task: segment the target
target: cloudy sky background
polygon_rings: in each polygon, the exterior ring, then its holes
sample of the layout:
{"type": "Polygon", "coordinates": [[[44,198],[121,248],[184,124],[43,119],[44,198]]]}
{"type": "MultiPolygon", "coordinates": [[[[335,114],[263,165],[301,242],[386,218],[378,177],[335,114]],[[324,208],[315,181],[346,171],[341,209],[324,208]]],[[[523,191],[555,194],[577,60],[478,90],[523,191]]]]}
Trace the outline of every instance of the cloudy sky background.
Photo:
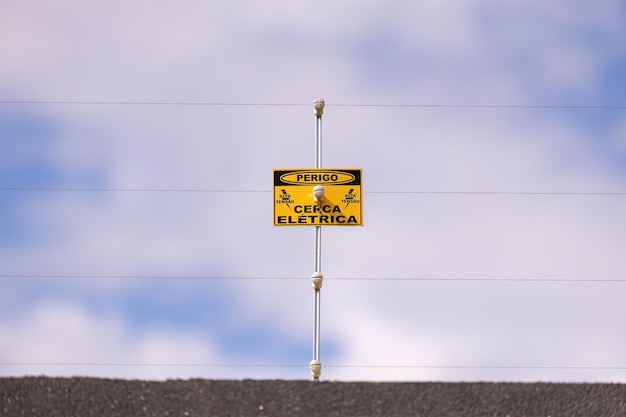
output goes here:
{"type": "Polygon", "coordinates": [[[327,100],[323,123],[323,166],[364,169],[364,227],[324,227],[322,246],[322,380],[557,381],[626,382],[626,306],[626,83],[626,8],[621,1],[410,1],[220,2],[32,0],[0,2],[0,376],[65,375],[136,378],[309,378],[313,331],[313,229],[272,227],[272,168],[314,167],[315,123],[311,104],[317,95],[327,100]]]}

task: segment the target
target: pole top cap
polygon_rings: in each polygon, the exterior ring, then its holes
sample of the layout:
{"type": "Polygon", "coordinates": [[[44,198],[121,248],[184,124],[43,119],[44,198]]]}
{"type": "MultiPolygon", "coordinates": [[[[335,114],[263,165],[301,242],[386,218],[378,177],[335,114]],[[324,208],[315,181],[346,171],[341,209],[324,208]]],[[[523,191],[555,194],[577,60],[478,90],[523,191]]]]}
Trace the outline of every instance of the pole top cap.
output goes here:
{"type": "Polygon", "coordinates": [[[313,102],[314,106],[314,112],[315,116],[321,117],[322,116],[325,103],[324,99],[320,98],[321,97],[316,97],[313,102]]]}

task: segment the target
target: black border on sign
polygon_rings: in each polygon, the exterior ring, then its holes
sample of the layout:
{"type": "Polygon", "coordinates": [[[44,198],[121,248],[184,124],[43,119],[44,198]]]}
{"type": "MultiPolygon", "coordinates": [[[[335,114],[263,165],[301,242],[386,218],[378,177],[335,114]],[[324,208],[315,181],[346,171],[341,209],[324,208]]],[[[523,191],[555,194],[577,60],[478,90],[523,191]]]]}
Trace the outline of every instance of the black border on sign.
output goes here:
{"type": "Polygon", "coordinates": [[[343,172],[348,173],[354,175],[355,179],[349,182],[343,183],[340,185],[357,185],[361,186],[361,177],[362,169],[349,169],[327,168],[301,168],[299,169],[277,169],[273,170],[274,183],[274,187],[281,186],[309,186],[312,184],[305,184],[307,183],[300,184],[286,183],[281,180],[281,176],[290,173],[317,171],[343,172]]]}

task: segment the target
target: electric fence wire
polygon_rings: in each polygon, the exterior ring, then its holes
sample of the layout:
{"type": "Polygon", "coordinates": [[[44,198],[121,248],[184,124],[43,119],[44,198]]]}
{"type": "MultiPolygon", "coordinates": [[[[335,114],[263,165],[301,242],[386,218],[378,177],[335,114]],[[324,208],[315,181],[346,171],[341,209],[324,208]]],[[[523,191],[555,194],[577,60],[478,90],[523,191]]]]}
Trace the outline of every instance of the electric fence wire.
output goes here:
{"type": "MultiPolygon", "coordinates": [[[[73,279],[86,280],[188,280],[211,281],[301,281],[303,277],[257,276],[198,276],[176,275],[111,275],[83,274],[79,275],[65,274],[0,274],[0,279],[45,279],[49,280],[64,279],[69,280],[73,279]]],[[[484,278],[478,277],[332,277],[332,281],[360,281],[383,282],[482,282],[537,283],[626,283],[626,278],[575,278],[561,277],[557,278],[519,277],[484,278]]]]}
{"type": "MultiPolygon", "coordinates": [[[[196,193],[218,194],[220,193],[243,194],[269,194],[273,191],[268,190],[236,189],[186,189],[182,188],[178,189],[170,188],[124,188],[64,187],[0,187],[0,192],[92,192],[115,193],[196,193]]],[[[364,191],[363,194],[375,195],[379,194],[390,195],[484,195],[505,196],[507,195],[516,196],[626,196],[626,192],[602,192],[590,191],[586,192],[538,191],[401,191],[364,191]]]]}
{"type": "MultiPolygon", "coordinates": [[[[129,362],[29,362],[8,361],[0,362],[1,366],[22,366],[26,367],[39,366],[66,367],[187,367],[210,368],[298,368],[309,367],[307,365],[265,363],[227,363],[223,364],[217,363],[169,363],[155,362],[151,363],[129,362]]],[[[562,366],[504,365],[437,365],[415,364],[394,365],[378,364],[328,364],[323,368],[363,368],[394,369],[425,369],[492,370],[603,370],[626,370],[626,366],[592,366],[578,365],[562,366]]]]}
{"type": "MultiPolygon", "coordinates": [[[[219,107],[297,107],[310,106],[310,103],[296,103],[278,102],[274,103],[264,102],[220,102],[198,101],[132,101],[114,100],[110,101],[94,100],[0,100],[0,104],[5,105],[60,105],[103,106],[196,106],[219,107]]],[[[329,107],[376,108],[446,108],[453,109],[457,108],[464,109],[551,109],[596,110],[621,110],[626,109],[626,105],[570,105],[548,104],[488,104],[432,103],[337,103],[325,105],[329,107]]]]}

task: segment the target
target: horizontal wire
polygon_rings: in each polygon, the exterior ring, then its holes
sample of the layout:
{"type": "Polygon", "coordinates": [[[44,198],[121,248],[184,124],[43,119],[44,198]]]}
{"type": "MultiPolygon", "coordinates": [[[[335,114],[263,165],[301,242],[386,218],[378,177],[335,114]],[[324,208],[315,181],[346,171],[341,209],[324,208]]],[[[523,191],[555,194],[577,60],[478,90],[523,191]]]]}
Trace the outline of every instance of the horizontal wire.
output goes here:
{"type": "Polygon", "coordinates": [[[80,105],[129,106],[201,106],[224,107],[284,107],[307,106],[312,106],[312,104],[302,103],[269,103],[223,102],[182,101],[104,101],[70,100],[66,101],[58,100],[0,100],[0,104],[30,104],[53,105],[80,105]]]}
{"type": "MultiPolygon", "coordinates": [[[[201,106],[224,107],[293,107],[312,106],[312,103],[284,103],[220,102],[194,101],[109,101],[87,100],[0,100],[0,104],[24,104],[53,105],[95,105],[118,106],[124,105],[139,106],[201,106]]],[[[439,104],[429,103],[336,103],[325,103],[329,107],[377,108],[430,108],[493,109],[566,109],[589,110],[601,110],[626,109],[626,105],[532,105],[514,104],[510,105],[488,104],[463,104],[445,103],[439,104]]]]}
{"type": "MultiPolygon", "coordinates": [[[[121,280],[125,279],[140,280],[247,280],[255,281],[277,280],[290,281],[305,280],[309,277],[282,277],[260,276],[192,276],[182,275],[178,276],[174,275],[164,276],[138,275],[66,275],[62,274],[56,275],[22,274],[1,274],[0,279],[16,278],[21,279],[78,279],[93,280],[102,279],[121,280]]],[[[439,282],[528,282],[539,283],[544,282],[548,283],[569,282],[591,283],[610,282],[626,282],[626,279],[584,278],[466,278],[447,278],[425,277],[326,277],[332,281],[391,281],[424,282],[432,281],[439,282]]]]}
{"type": "Polygon", "coordinates": [[[326,368],[381,368],[390,369],[399,368],[434,369],[511,369],[548,370],[626,370],[626,366],[505,366],[482,366],[478,365],[474,366],[470,365],[392,365],[327,365],[326,368]]]}
{"type": "Polygon", "coordinates": [[[101,188],[91,187],[87,188],[61,187],[0,187],[0,191],[34,191],[85,192],[147,192],[182,193],[272,193],[268,190],[253,190],[205,189],[171,189],[149,188],[101,188]]]}
{"type": "MultiPolygon", "coordinates": [[[[208,363],[141,363],[119,362],[0,362],[0,365],[7,366],[104,366],[131,367],[203,367],[226,368],[299,368],[308,367],[308,364],[299,365],[293,364],[230,364],[208,363]]],[[[626,366],[549,366],[485,365],[388,365],[330,364],[322,366],[325,368],[352,368],[356,369],[360,368],[377,369],[477,369],[496,370],[500,369],[505,370],[509,369],[528,370],[626,370],[626,366]]]]}
{"type": "Polygon", "coordinates": [[[578,109],[582,110],[595,109],[626,109],[626,106],[618,105],[521,105],[475,104],[450,104],[414,103],[396,104],[392,103],[386,104],[359,104],[355,103],[351,104],[328,104],[327,102],[326,106],[337,107],[367,107],[414,108],[449,108],[489,109],[578,109]]]}
{"type": "MultiPolygon", "coordinates": [[[[0,191],[8,192],[12,191],[73,192],[139,192],[146,193],[150,192],[161,193],[239,193],[243,194],[250,193],[272,193],[272,190],[232,189],[172,189],[150,188],[100,188],[92,187],[88,188],[60,187],[0,187],[0,191]]],[[[548,192],[535,192],[531,191],[527,192],[509,191],[364,191],[363,194],[409,195],[507,195],[552,196],[626,196],[626,192],[548,192]]]]}
{"type": "Polygon", "coordinates": [[[7,366],[7,365],[18,366],[108,366],[131,367],[251,367],[285,367],[283,368],[292,367],[308,367],[308,364],[304,365],[282,364],[227,364],[205,363],[134,363],[112,362],[0,362],[0,365],[7,366]]]}
{"type": "Polygon", "coordinates": [[[587,196],[596,195],[626,195],[626,192],[531,192],[501,191],[365,191],[364,194],[415,194],[438,195],[444,195],[448,194],[453,195],[553,195],[574,196],[578,195],[582,196],[589,195],[587,196]]]}

